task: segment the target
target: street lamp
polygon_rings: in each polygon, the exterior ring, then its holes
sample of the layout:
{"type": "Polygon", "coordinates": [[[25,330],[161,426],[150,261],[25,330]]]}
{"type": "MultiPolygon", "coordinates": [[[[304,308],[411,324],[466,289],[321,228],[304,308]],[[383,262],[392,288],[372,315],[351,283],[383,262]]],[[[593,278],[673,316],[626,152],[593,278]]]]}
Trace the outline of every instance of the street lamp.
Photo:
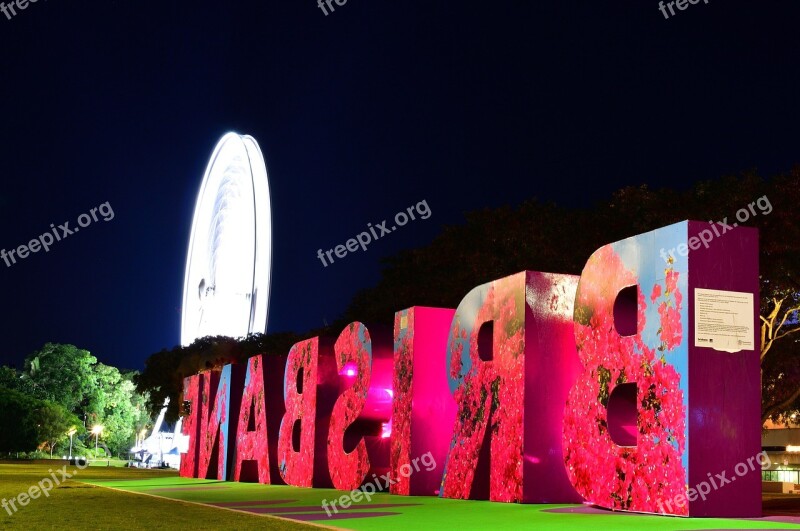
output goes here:
{"type": "Polygon", "coordinates": [[[102,433],[103,429],[103,425],[95,425],[92,429],[91,433],[95,435],[96,437],[96,446],[95,450],[96,450],[95,454],[95,458],[98,450],[98,441],[100,433],[102,433]]]}
{"type": "Polygon", "coordinates": [[[74,428],[72,428],[67,432],[70,438],[69,457],[70,461],[72,459],[72,455],[73,435],[78,431],[74,428]]]}

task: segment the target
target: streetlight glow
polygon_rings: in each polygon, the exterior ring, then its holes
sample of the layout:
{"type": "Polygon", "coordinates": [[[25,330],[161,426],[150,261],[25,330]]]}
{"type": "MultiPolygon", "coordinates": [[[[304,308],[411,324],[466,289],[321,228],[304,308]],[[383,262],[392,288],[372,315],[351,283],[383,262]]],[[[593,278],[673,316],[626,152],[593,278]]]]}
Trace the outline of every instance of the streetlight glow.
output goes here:
{"type": "Polygon", "coordinates": [[[99,436],[102,432],[104,428],[103,427],[102,425],[95,425],[92,429],[92,434],[95,434],[96,438],[95,454],[95,458],[98,450],[98,444],[99,436]]]}
{"type": "Polygon", "coordinates": [[[69,454],[69,459],[71,460],[72,459],[72,455],[73,435],[78,431],[73,427],[68,431],[68,435],[70,439],[69,454]]]}

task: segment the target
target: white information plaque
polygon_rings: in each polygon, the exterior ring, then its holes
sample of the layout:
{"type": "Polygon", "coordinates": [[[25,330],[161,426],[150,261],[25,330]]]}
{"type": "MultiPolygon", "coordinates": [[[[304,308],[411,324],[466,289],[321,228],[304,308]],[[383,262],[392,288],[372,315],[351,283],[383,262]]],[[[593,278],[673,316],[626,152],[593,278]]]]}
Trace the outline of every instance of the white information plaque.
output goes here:
{"type": "Polygon", "coordinates": [[[754,349],[755,334],[754,315],[754,298],[752,293],[746,293],[696,288],[694,292],[695,316],[694,326],[695,338],[695,347],[704,347],[731,353],[754,349]]]}

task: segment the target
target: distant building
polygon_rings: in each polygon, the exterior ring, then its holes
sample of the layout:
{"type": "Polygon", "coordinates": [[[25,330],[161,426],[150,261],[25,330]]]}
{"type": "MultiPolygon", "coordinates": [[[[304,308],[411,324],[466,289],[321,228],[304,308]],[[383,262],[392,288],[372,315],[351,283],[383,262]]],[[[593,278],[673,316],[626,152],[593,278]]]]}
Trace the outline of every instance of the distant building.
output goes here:
{"type": "Polygon", "coordinates": [[[789,482],[800,485],[800,428],[788,428],[768,422],[767,429],[762,432],[762,450],[767,452],[771,464],[768,470],[763,471],[764,480],[789,482]]]}

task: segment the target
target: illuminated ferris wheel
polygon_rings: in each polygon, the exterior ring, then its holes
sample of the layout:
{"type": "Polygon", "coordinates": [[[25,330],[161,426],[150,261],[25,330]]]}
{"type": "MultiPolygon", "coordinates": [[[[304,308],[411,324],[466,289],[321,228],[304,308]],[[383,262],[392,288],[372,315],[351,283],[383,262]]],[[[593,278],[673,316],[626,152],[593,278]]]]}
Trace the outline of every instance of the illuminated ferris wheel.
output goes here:
{"type": "Polygon", "coordinates": [[[266,329],[271,275],[271,207],[267,172],[264,159],[256,140],[250,136],[228,133],[218,142],[207,166],[195,208],[186,264],[182,310],[181,343],[186,346],[197,338],[209,335],[241,337],[251,333],[264,333],[266,329]]]}

